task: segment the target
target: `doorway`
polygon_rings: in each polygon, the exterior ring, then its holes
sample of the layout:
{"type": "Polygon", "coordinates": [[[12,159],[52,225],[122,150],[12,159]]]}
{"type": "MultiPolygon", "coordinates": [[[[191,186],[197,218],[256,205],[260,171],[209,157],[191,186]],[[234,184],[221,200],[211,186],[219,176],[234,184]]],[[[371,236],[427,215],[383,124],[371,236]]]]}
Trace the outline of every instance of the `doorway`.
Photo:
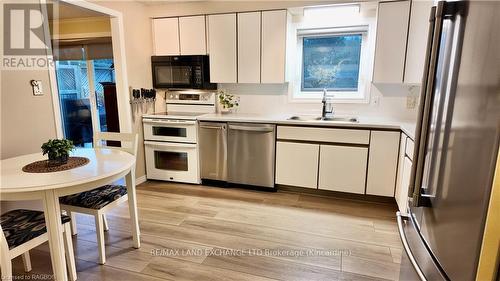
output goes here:
{"type": "Polygon", "coordinates": [[[113,59],[105,59],[73,60],[56,60],[55,63],[60,109],[64,135],[66,139],[71,139],[76,146],[85,147],[91,147],[93,132],[98,131],[104,132],[108,131],[108,126],[104,92],[105,88],[115,83],[115,76],[113,59]]]}
{"type": "Polygon", "coordinates": [[[77,146],[87,147],[92,145],[92,134],[97,131],[122,132],[130,132],[132,128],[128,90],[128,84],[125,61],[123,22],[123,15],[119,12],[87,1],[55,0],[47,0],[52,4],[53,8],[47,10],[50,30],[46,30],[46,36],[50,36],[52,47],[51,53],[54,63],[50,70],[51,88],[54,93],[53,100],[57,137],[72,139],[77,146]]]}
{"type": "Polygon", "coordinates": [[[94,11],[62,2],[56,2],[58,7],[58,13],[52,13],[51,24],[51,36],[55,70],[55,77],[58,93],[58,104],[63,137],[72,141],[78,147],[93,147],[93,132],[102,131],[119,131],[119,125],[116,89],[110,16],[94,11]]]}

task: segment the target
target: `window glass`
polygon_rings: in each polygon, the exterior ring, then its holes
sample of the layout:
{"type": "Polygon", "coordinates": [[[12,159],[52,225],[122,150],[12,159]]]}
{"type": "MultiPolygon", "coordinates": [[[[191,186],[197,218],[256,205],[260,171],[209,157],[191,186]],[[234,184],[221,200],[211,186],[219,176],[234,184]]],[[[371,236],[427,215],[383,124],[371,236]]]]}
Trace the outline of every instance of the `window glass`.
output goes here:
{"type": "Polygon", "coordinates": [[[330,91],[354,92],[358,91],[358,84],[360,69],[360,62],[362,38],[362,34],[341,34],[339,35],[303,37],[302,71],[301,84],[301,89],[303,92],[312,91],[320,91],[325,88],[330,91]]]}

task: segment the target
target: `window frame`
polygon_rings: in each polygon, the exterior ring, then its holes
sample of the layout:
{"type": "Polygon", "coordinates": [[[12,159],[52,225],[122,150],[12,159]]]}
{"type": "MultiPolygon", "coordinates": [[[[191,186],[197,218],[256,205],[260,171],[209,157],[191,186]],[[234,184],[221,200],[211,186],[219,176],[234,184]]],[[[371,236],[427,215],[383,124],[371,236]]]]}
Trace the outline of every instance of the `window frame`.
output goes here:
{"type": "Polygon", "coordinates": [[[344,27],[318,28],[303,29],[297,30],[297,52],[296,56],[297,62],[296,71],[294,81],[296,86],[294,90],[291,94],[291,102],[298,102],[305,103],[309,102],[314,103],[321,99],[323,94],[322,90],[318,91],[302,91],[302,83],[304,67],[303,54],[303,38],[319,37],[320,38],[344,35],[362,35],[361,40],[360,62],[358,82],[358,91],[328,91],[328,97],[335,103],[369,103],[370,66],[371,62],[369,56],[369,25],[364,24],[355,26],[344,27]]]}

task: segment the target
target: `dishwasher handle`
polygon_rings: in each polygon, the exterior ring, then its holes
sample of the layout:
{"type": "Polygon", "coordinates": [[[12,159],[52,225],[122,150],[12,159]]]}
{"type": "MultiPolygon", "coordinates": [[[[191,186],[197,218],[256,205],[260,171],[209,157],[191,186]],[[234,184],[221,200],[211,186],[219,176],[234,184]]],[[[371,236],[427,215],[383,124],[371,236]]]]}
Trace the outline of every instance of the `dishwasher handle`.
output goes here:
{"type": "Polygon", "coordinates": [[[198,127],[205,129],[209,129],[222,130],[226,130],[226,125],[222,125],[218,126],[214,125],[201,125],[198,127]]]}
{"type": "Polygon", "coordinates": [[[246,131],[259,132],[272,132],[274,131],[274,127],[264,126],[255,127],[253,126],[235,125],[229,125],[229,129],[232,130],[246,131]]]}

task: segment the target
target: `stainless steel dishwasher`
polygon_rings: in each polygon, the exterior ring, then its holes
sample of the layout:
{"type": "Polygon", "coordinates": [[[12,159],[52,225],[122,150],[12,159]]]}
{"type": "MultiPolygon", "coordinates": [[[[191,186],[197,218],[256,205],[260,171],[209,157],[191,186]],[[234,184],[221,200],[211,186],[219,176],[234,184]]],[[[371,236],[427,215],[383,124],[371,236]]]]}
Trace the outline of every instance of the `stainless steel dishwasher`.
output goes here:
{"type": "Polygon", "coordinates": [[[201,161],[201,179],[206,180],[227,181],[227,124],[219,122],[199,122],[199,142],[201,161]]]}
{"type": "Polygon", "coordinates": [[[232,183],[251,185],[272,188],[274,188],[275,160],[275,125],[267,124],[241,123],[228,123],[228,149],[227,153],[228,159],[228,181],[232,183]]]}

